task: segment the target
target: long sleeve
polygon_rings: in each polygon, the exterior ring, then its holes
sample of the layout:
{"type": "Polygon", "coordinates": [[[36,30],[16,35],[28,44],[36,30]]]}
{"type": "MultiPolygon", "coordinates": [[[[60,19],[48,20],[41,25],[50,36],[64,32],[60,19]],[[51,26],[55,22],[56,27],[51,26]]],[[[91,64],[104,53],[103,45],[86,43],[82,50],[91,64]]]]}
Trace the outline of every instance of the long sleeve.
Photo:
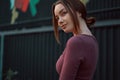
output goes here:
{"type": "Polygon", "coordinates": [[[83,45],[85,45],[83,41],[84,40],[78,39],[76,36],[74,39],[74,37],[70,39],[69,40],[67,43],[64,56],[64,59],[61,71],[60,75],[59,80],[75,80],[76,75],[80,65],[81,65],[83,60],[84,60],[83,54],[85,50],[84,49],[83,45]]]}
{"type": "Polygon", "coordinates": [[[66,46],[63,53],[58,60],[57,63],[56,69],[59,75],[59,80],[91,80],[95,71],[98,58],[98,53],[99,49],[98,48],[98,44],[95,38],[95,37],[87,35],[77,35],[79,36],[74,36],[70,38],[67,42],[66,46]]]}

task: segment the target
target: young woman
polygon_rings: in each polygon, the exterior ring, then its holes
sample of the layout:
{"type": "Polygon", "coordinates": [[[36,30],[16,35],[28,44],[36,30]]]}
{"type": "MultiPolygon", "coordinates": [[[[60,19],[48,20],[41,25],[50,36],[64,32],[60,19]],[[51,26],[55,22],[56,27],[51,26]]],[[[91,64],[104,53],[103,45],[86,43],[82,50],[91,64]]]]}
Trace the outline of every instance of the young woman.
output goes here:
{"type": "Polygon", "coordinates": [[[66,46],[63,52],[59,58],[56,64],[56,69],[59,75],[59,80],[91,80],[95,71],[98,58],[98,44],[96,40],[96,39],[91,32],[88,27],[90,27],[95,21],[95,19],[93,17],[89,18],[87,18],[87,14],[86,9],[83,3],[79,0],[59,0],[55,2],[52,7],[53,16],[53,20],[54,30],[55,36],[58,43],[60,42],[59,40],[59,36],[58,27],[60,27],[65,33],[69,33],[72,32],[73,34],[73,36],[67,41],[66,46]]]}

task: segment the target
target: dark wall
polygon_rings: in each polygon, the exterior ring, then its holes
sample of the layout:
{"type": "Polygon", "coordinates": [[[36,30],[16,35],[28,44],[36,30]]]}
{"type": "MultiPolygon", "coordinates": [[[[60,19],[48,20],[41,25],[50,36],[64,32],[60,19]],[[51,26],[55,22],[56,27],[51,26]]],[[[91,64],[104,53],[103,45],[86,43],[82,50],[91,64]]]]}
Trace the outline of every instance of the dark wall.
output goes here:
{"type": "MultiPolygon", "coordinates": [[[[61,30],[61,43],[63,44],[59,45],[57,44],[54,38],[53,32],[49,31],[51,32],[32,33],[24,34],[13,35],[5,36],[4,43],[4,48],[3,67],[3,74],[5,74],[9,69],[10,68],[14,71],[18,71],[18,74],[14,76],[15,79],[20,80],[30,80],[28,79],[35,80],[58,80],[58,76],[55,69],[55,65],[57,60],[59,56],[62,52],[64,48],[65,44],[67,40],[71,35],[72,34],[64,34],[61,30]]],[[[93,28],[91,29],[93,33],[97,39],[99,44],[99,60],[97,66],[96,72],[94,78],[94,80],[120,80],[120,75],[119,77],[120,72],[120,68],[119,70],[120,64],[120,48],[119,50],[120,44],[120,29],[119,24],[118,26],[114,26],[104,27],[100,28],[100,27],[93,28]]],[[[4,75],[3,79],[5,77],[4,75]]]]}
{"type": "Polygon", "coordinates": [[[119,49],[120,45],[119,47],[120,43],[119,41],[120,39],[120,29],[119,25],[117,26],[106,27],[102,28],[94,29],[95,30],[94,32],[97,39],[99,43],[99,59],[96,72],[94,79],[95,80],[119,80],[120,78],[119,73],[120,75],[120,68],[119,70],[120,64],[119,65],[120,61],[120,47],[119,49]]]}
{"type": "MultiPolygon", "coordinates": [[[[58,45],[55,44],[54,36],[53,36],[52,32],[48,32],[44,33],[33,33],[29,34],[17,35],[5,36],[5,40],[4,45],[5,45],[4,49],[3,66],[3,74],[7,73],[10,67],[13,71],[17,71],[18,73],[17,75],[13,77],[14,79],[21,80],[57,80],[56,75],[57,75],[55,71],[55,63],[58,56],[58,54],[54,52],[57,52],[58,45]]],[[[6,76],[2,77],[5,78],[6,76]]]]}

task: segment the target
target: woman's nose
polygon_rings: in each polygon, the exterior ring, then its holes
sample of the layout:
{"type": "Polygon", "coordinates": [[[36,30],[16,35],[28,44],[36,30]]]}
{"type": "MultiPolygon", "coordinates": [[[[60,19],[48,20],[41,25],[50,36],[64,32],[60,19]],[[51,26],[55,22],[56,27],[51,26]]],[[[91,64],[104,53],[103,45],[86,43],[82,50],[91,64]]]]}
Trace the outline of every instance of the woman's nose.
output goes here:
{"type": "Polygon", "coordinates": [[[64,22],[63,21],[62,17],[59,17],[58,23],[60,24],[64,22]]]}

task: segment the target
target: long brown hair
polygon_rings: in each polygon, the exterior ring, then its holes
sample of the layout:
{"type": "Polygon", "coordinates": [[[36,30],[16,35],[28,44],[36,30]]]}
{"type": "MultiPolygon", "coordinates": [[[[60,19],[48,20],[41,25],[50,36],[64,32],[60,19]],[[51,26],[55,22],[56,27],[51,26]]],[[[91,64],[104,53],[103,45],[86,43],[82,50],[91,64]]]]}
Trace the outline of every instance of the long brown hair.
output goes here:
{"type": "Polygon", "coordinates": [[[79,0],[60,0],[56,1],[54,4],[53,2],[52,9],[53,19],[54,33],[56,39],[58,43],[60,43],[59,38],[58,23],[55,17],[54,10],[56,5],[60,3],[63,4],[64,7],[66,8],[70,15],[74,25],[74,29],[76,33],[77,34],[78,34],[80,30],[79,29],[79,22],[77,16],[76,11],[82,14],[82,16],[81,16],[85,21],[88,26],[90,26],[95,23],[95,18],[91,17],[90,18],[86,18],[87,14],[86,8],[84,4],[79,0]]]}

